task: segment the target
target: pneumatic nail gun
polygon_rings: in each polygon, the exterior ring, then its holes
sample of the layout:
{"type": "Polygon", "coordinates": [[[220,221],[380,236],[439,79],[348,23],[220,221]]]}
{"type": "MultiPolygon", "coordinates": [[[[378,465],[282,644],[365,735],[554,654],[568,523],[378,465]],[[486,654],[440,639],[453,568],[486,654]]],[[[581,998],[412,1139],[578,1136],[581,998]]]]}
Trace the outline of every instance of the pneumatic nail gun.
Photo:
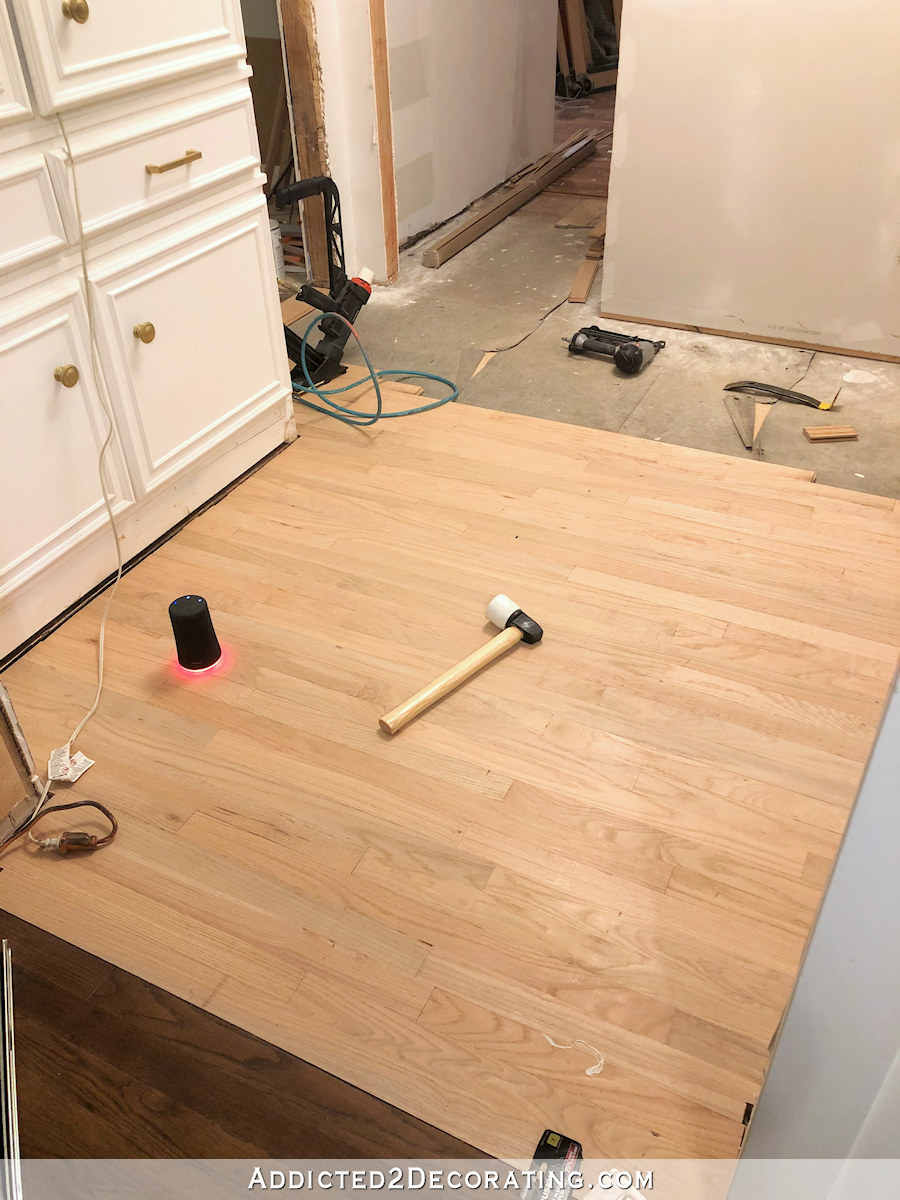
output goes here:
{"type": "Polygon", "coordinates": [[[567,342],[569,353],[581,355],[589,353],[611,358],[616,366],[625,374],[638,374],[665,345],[665,341],[653,341],[632,335],[603,330],[596,326],[588,326],[582,328],[569,339],[562,338],[567,342]]]}

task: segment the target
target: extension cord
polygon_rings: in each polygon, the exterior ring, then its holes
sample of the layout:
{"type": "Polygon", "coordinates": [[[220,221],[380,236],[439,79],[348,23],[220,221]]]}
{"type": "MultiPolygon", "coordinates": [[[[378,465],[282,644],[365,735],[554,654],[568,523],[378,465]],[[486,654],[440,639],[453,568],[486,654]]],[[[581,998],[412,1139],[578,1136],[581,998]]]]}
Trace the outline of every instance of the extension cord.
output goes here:
{"type": "Polygon", "coordinates": [[[376,371],[353,325],[338,313],[323,313],[317,315],[310,323],[303,336],[299,363],[309,387],[298,394],[295,384],[294,400],[317,412],[332,417],[349,425],[361,427],[373,425],[379,420],[419,414],[455,401],[460,391],[450,380],[436,374],[412,370],[386,370],[376,371]],[[309,337],[315,327],[327,317],[336,317],[346,324],[360,349],[376,394],[376,412],[364,413],[343,407],[329,398],[360,386],[360,381],[327,391],[317,387],[310,377],[305,357],[309,337]],[[410,409],[394,412],[384,412],[379,378],[389,376],[429,379],[444,384],[452,390],[450,395],[436,401],[410,409]],[[325,408],[304,398],[310,391],[330,407],[325,408]]]}

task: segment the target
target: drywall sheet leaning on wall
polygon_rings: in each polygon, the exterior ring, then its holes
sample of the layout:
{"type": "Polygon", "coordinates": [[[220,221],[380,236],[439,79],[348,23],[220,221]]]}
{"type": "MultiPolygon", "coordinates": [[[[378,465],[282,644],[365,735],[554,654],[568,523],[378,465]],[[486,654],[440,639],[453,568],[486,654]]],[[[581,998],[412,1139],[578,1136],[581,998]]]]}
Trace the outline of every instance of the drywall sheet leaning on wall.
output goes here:
{"type": "Polygon", "coordinates": [[[604,312],[848,349],[865,354],[900,356],[900,8],[871,0],[741,0],[628,0],[624,7],[602,298],[604,312]]]}
{"type": "Polygon", "coordinates": [[[399,231],[401,241],[453,215],[551,148],[553,135],[557,5],[552,0],[394,0],[386,0],[399,231]]]}

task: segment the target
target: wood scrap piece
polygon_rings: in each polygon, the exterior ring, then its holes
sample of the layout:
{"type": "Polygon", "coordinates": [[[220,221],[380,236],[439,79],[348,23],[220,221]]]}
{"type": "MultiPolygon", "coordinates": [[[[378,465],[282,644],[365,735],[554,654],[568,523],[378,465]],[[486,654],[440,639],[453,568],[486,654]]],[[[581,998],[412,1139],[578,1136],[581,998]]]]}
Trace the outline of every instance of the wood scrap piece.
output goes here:
{"type": "Polygon", "coordinates": [[[472,379],[479,374],[487,365],[494,356],[497,351],[487,351],[483,356],[476,367],[472,375],[472,379]]]}
{"type": "Polygon", "coordinates": [[[598,260],[603,258],[604,254],[605,237],[592,239],[590,240],[585,256],[588,259],[598,260]]]}
{"type": "Polygon", "coordinates": [[[608,196],[608,188],[606,184],[601,185],[597,183],[594,190],[587,190],[584,188],[579,188],[563,186],[551,186],[546,189],[547,193],[553,195],[562,195],[572,197],[579,197],[605,200],[608,196]]]}
{"type": "Polygon", "coordinates": [[[566,18],[569,46],[574,72],[581,77],[587,73],[587,56],[585,50],[587,39],[586,21],[583,0],[565,0],[566,18]]]}
{"type": "Polygon", "coordinates": [[[386,389],[408,395],[421,396],[424,391],[423,387],[419,385],[409,384],[392,378],[381,382],[382,391],[386,389]]]}
{"type": "Polygon", "coordinates": [[[569,148],[587,137],[594,137],[595,141],[602,140],[598,137],[597,130],[586,127],[577,130],[561,143],[549,152],[514,174],[505,182],[504,187],[509,188],[513,186],[525,177],[536,172],[548,163],[551,158],[569,148]]]}
{"type": "Polygon", "coordinates": [[[571,69],[568,51],[566,43],[562,20],[562,14],[558,11],[557,34],[557,48],[558,66],[559,72],[565,76],[570,74],[571,69]]]}
{"type": "Polygon", "coordinates": [[[589,295],[599,266],[596,261],[585,260],[580,266],[572,285],[568,298],[570,303],[584,303],[589,295]]]}
{"type": "Polygon", "coordinates": [[[752,437],[752,443],[756,442],[763,424],[774,405],[762,403],[757,401],[754,407],[754,421],[752,437]]]}
{"type": "Polygon", "coordinates": [[[590,237],[595,238],[601,238],[605,237],[606,231],[606,214],[605,212],[590,230],[590,237]]]}
{"type": "Polygon", "coordinates": [[[803,434],[810,443],[852,440],[858,439],[858,433],[852,426],[819,426],[815,427],[803,427],[803,434]]]}
{"type": "MultiPolygon", "coordinates": [[[[342,405],[347,406],[359,402],[363,408],[376,403],[375,389],[370,377],[368,369],[364,365],[350,364],[342,375],[336,377],[327,384],[321,385],[326,392],[352,384],[353,386],[335,396],[335,400],[342,405]]],[[[387,410],[409,407],[410,396],[421,396],[424,390],[421,386],[388,380],[379,381],[383,400],[387,410]]],[[[297,388],[299,392],[309,390],[297,388]]]]}
{"type": "Polygon", "coordinates": [[[435,269],[530,200],[548,185],[593,153],[595,149],[594,137],[590,136],[551,158],[545,166],[527,176],[505,195],[501,194],[482,212],[472,217],[460,227],[431,246],[423,254],[423,265],[435,269]]]}
{"type": "MultiPolygon", "coordinates": [[[[371,381],[368,368],[362,364],[347,364],[343,374],[336,377],[329,386],[334,387],[341,386],[354,382],[362,382],[371,388],[371,381]]],[[[380,381],[382,390],[394,391],[417,396],[422,395],[424,390],[422,386],[389,379],[380,381]]]]}
{"type": "MultiPolygon", "coordinates": [[[[408,408],[411,396],[418,396],[422,394],[421,388],[411,393],[395,387],[382,379],[380,383],[380,388],[385,411],[389,411],[393,409],[408,408]]],[[[375,388],[370,381],[365,381],[350,390],[335,397],[339,403],[346,404],[349,397],[353,402],[360,401],[374,409],[377,402],[375,388]]],[[[335,379],[325,389],[341,386],[341,379],[335,379]]]]}
{"type": "Polygon", "coordinates": [[[556,228],[588,228],[597,223],[598,216],[601,211],[601,202],[595,198],[588,198],[581,201],[556,222],[556,228]]]}
{"type": "Polygon", "coordinates": [[[392,115],[389,78],[386,0],[368,0],[372,57],[375,109],[375,131],[378,143],[378,154],[381,190],[383,239],[386,261],[387,283],[393,282],[399,273],[399,244],[392,115]]]}
{"type": "Polygon", "coordinates": [[[749,398],[728,394],[723,397],[723,402],[745,449],[751,450],[753,445],[753,414],[751,407],[753,403],[749,398]]]}
{"type": "Polygon", "coordinates": [[[597,72],[589,72],[588,74],[594,89],[611,87],[617,84],[617,68],[610,68],[597,72]]]}
{"type": "Polygon", "coordinates": [[[301,301],[295,296],[291,296],[281,302],[281,317],[283,325],[289,326],[307,316],[318,312],[314,307],[301,301]]]}

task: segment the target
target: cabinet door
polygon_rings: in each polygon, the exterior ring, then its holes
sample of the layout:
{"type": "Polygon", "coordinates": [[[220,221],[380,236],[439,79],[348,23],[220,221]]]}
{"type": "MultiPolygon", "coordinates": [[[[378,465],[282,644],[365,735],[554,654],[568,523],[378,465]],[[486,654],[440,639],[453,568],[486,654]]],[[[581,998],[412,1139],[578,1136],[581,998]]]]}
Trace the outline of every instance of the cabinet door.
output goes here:
{"type": "Polygon", "coordinates": [[[215,216],[204,225],[182,227],[181,240],[146,248],[144,257],[130,265],[93,269],[97,298],[98,330],[104,352],[104,370],[113,380],[112,395],[133,487],[139,497],[168,485],[189,470],[193,472],[223,451],[285,416],[288,389],[286,358],[278,307],[273,256],[264,201],[255,197],[250,211],[215,216]]]}
{"type": "MultiPolygon", "coordinates": [[[[62,555],[69,554],[81,539],[108,522],[99,481],[98,458],[108,427],[92,374],[84,301],[72,284],[68,295],[39,311],[24,315],[19,311],[0,315],[0,497],[3,515],[0,538],[0,609],[10,593],[62,555]],[[60,381],[54,374],[57,368],[75,368],[77,381],[71,372],[60,381]]],[[[119,510],[128,502],[123,493],[124,474],[117,445],[114,441],[105,460],[119,510]]]]}
{"type": "Polygon", "coordinates": [[[59,208],[45,157],[36,155],[21,159],[8,171],[0,169],[0,273],[40,256],[67,247],[67,235],[62,215],[59,208]]]}
{"type": "Polygon", "coordinates": [[[0,2],[0,125],[32,115],[25,84],[8,16],[4,5],[0,2]]]}
{"type": "Polygon", "coordinates": [[[239,0],[155,0],[152,4],[128,0],[13,0],[40,112],[46,114],[109,93],[149,83],[164,77],[241,56],[244,52],[239,0]]]}

